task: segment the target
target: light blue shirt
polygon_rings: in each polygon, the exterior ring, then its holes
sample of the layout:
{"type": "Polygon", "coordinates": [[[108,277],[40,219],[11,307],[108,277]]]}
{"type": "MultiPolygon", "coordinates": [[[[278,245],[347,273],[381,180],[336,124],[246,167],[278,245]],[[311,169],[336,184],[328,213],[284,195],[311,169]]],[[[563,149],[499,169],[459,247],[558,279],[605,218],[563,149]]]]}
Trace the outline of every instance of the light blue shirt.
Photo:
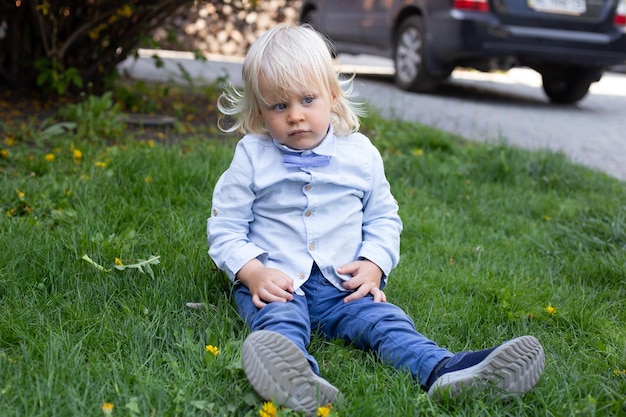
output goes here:
{"type": "Polygon", "coordinates": [[[380,153],[365,135],[355,133],[345,137],[336,137],[331,130],[317,148],[303,152],[331,156],[331,163],[322,167],[300,168],[286,168],[283,164],[283,150],[294,151],[266,136],[247,134],[238,143],[230,166],[222,175],[214,188],[212,213],[207,222],[209,254],[217,265],[233,282],[238,271],[249,261],[257,257],[265,266],[280,270],[293,279],[296,293],[301,294],[299,288],[308,278],[314,262],[318,265],[324,277],[340,290],[344,290],[340,284],[351,276],[337,274],[336,268],[360,258],[366,258],[379,266],[386,278],[399,261],[400,234],[402,229],[397,203],[391,194],[380,153]]]}

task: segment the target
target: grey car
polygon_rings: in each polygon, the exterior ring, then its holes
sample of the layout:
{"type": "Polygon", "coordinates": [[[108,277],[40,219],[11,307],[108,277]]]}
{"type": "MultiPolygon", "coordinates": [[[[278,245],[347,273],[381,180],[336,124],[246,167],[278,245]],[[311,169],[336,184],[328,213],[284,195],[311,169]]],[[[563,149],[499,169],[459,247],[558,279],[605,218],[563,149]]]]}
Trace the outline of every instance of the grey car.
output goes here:
{"type": "Polygon", "coordinates": [[[300,21],[309,23],[331,40],[337,53],[370,54],[391,57],[394,62],[396,83],[400,88],[420,92],[433,90],[457,67],[475,68],[482,71],[507,70],[516,66],[530,67],[542,75],[544,92],[552,102],[564,104],[576,103],[587,94],[591,83],[599,81],[604,71],[615,65],[623,65],[626,61],[626,0],[303,0],[300,21]]]}

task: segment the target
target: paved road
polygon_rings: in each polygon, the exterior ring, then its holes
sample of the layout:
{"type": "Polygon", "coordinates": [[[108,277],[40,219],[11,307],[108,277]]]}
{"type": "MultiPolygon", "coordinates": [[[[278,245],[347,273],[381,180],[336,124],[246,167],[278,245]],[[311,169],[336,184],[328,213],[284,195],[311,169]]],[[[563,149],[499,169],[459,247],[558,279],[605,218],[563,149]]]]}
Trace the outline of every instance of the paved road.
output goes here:
{"type": "MultiPolygon", "coordinates": [[[[488,74],[456,70],[450,80],[435,93],[419,94],[404,92],[394,86],[391,79],[392,70],[389,61],[371,57],[340,56],[340,64],[348,71],[356,71],[355,91],[386,116],[423,123],[477,141],[502,142],[530,149],[549,149],[562,152],[575,162],[603,171],[619,179],[626,180],[626,74],[607,73],[601,81],[592,85],[591,93],[575,106],[556,106],[549,104],[543,93],[539,75],[529,69],[514,69],[505,74],[488,74]]],[[[119,66],[133,77],[148,80],[181,80],[178,64],[184,66],[189,75],[198,82],[209,81],[225,76],[236,85],[240,84],[241,58],[210,56],[208,62],[202,63],[193,60],[189,53],[160,52],[165,64],[164,68],[157,70],[149,57],[152,51],[141,51],[139,61],[129,59],[119,66]]]]}

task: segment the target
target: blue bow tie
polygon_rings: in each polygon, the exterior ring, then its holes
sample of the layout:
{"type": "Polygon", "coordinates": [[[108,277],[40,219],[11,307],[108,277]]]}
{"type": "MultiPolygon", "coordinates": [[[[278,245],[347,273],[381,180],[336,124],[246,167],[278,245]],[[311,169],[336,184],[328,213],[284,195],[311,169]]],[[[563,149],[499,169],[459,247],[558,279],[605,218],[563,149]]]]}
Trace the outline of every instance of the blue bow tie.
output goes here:
{"type": "Polygon", "coordinates": [[[283,156],[283,162],[286,168],[298,168],[321,167],[330,164],[331,156],[319,155],[313,153],[307,154],[303,154],[299,153],[293,154],[285,153],[283,156]]]}

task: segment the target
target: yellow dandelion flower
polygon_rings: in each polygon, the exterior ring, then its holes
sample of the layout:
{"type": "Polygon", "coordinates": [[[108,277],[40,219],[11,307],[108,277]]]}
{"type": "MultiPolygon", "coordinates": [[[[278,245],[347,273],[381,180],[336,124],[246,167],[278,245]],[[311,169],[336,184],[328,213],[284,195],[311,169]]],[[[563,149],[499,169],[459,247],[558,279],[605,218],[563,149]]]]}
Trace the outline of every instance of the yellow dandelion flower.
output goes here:
{"type": "Polygon", "coordinates": [[[102,168],[106,168],[107,164],[107,162],[105,161],[97,161],[95,164],[96,167],[102,168]]]}
{"type": "Polygon", "coordinates": [[[552,219],[553,218],[549,215],[544,215],[544,217],[543,217],[545,221],[551,221],[552,219]]]}
{"type": "Polygon", "coordinates": [[[151,139],[147,141],[147,144],[149,148],[153,148],[154,146],[154,140],[151,140],[151,139]]]}
{"type": "Polygon", "coordinates": [[[115,265],[122,266],[123,266],[123,261],[122,263],[121,259],[116,257],[115,260],[115,265]]]}
{"type": "Polygon", "coordinates": [[[557,311],[558,310],[554,307],[550,305],[545,308],[545,310],[546,312],[551,315],[555,315],[557,311]]]}
{"type": "Polygon", "coordinates": [[[328,417],[330,414],[332,410],[332,404],[327,404],[326,406],[318,407],[317,412],[317,416],[320,417],[328,417]]]}
{"type": "Polygon", "coordinates": [[[259,416],[262,417],[276,417],[277,415],[277,409],[273,402],[265,402],[262,408],[259,412],[259,416]]]}
{"type": "Polygon", "coordinates": [[[0,150],[0,157],[4,158],[8,158],[9,156],[9,151],[5,149],[1,149],[3,150],[0,150]]]}
{"type": "Polygon", "coordinates": [[[18,197],[20,200],[24,199],[25,195],[25,193],[24,192],[20,190],[16,190],[18,197]]]}
{"type": "Polygon", "coordinates": [[[613,372],[614,376],[618,377],[623,376],[621,377],[626,376],[626,369],[615,369],[613,372]]]}
{"type": "Polygon", "coordinates": [[[144,178],[145,183],[149,183],[153,182],[153,177],[149,175],[144,178]]]}
{"type": "Polygon", "coordinates": [[[413,156],[423,156],[424,152],[423,151],[421,148],[416,148],[418,149],[414,149],[412,153],[413,153],[413,156]]]}
{"type": "Polygon", "coordinates": [[[101,409],[105,416],[109,417],[110,415],[111,417],[114,408],[114,404],[113,403],[105,402],[101,405],[101,409]]]}
{"type": "Polygon", "coordinates": [[[51,162],[55,160],[55,155],[51,153],[47,153],[49,154],[46,154],[44,158],[45,158],[46,161],[51,162]]]}
{"type": "Polygon", "coordinates": [[[10,147],[15,145],[17,142],[17,140],[13,137],[7,137],[5,140],[6,145],[10,147]]]}
{"type": "Polygon", "coordinates": [[[73,158],[76,160],[81,160],[83,157],[83,155],[81,151],[77,149],[74,149],[73,152],[73,158]]]}
{"type": "Polygon", "coordinates": [[[220,353],[220,349],[215,346],[211,345],[206,345],[205,348],[206,352],[209,352],[216,356],[220,353]]]}

